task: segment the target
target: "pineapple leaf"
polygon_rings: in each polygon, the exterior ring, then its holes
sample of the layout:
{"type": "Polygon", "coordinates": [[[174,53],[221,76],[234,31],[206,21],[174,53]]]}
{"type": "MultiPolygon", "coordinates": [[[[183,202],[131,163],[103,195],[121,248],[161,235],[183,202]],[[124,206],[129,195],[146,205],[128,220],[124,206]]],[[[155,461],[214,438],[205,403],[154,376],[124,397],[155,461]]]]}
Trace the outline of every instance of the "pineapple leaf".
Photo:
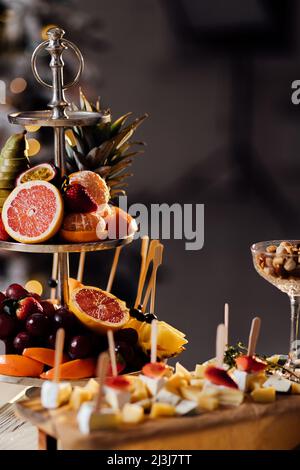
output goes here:
{"type": "Polygon", "coordinates": [[[93,148],[87,155],[85,159],[90,160],[92,166],[95,168],[100,165],[103,165],[110,154],[112,149],[114,145],[114,142],[108,141],[106,141],[98,147],[93,148]]]}
{"type": "Polygon", "coordinates": [[[113,182],[120,182],[129,177],[133,176],[133,173],[124,173],[119,176],[115,177],[111,176],[108,176],[106,179],[107,182],[110,186],[110,181],[113,182]]]}
{"type": "Polygon", "coordinates": [[[89,102],[83,92],[81,88],[80,89],[79,91],[80,95],[80,106],[82,110],[90,112],[97,112],[97,110],[96,106],[89,102]]]}
{"type": "Polygon", "coordinates": [[[123,125],[130,115],[132,115],[132,112],[129,112],[119,118],[113,123],[112,122],[110,130],[111,132],[111,136],[113,136],[117,135],[123,125]]]}

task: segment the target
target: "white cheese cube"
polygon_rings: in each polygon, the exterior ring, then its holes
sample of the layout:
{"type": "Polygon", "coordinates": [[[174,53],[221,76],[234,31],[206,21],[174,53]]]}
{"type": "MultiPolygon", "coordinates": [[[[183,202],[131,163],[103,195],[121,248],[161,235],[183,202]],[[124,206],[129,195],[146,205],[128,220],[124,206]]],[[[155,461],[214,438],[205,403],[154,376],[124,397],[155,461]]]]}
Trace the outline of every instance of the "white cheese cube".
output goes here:
{"type": "Polygon", "coordinates": [[[291,387],[291,382],[285,378],[281,377],[277,375],[272,375],[264,382],[263,387],[264,388],[272,387],[277,391],[275,392],[288,393],[291,387]]]}
{"type": "Polygon", "coordinates": [[[129,391],[119,390],[115,389],[111,387],[105,386],[104,388],[105,398],[106,402],[115,410],[121,410],[124,406],[126,403],[130,402],[131,395],[129,391]]]}
{"type": "Polygon", "coordinates": [[[144,375],[139,375],[140,379],[145,383],[148,389],[152,396],[156,396],[159,391],[163,388],[166,382],[166,380],[164,377],[160,378],[154,378],[148,377],[144,375]]]}
{"type": "Polygon", "coordinates": [[[233,373],[234,380],[235,380],[238,386],[239,390],[245,392],[249,390],[249,382],[253,374],[244,371],[236,370],[233,373]]]}
{"type": "Polygon", "coordinates": [[[84,402],[81,406],[79,411],[77,415],[77,422],[81,433],[87,435],[91,432],[100,429],[107,429],[114,428],[118,426],[120,422],[120,414],[109,408],[102,409],[99,411],[95,412],[94,407],[94,403],[90,402],[84,402]]]}
{"type": "Polygon", "coordinates": [[[195,413],[197,409],[198,404],[194,401],[190,400],[181,400],[179,404],[177,404],[176,408],[175,406],[176,414],[181,416],[193,413],[195,413]]]}
{"type": "Polygon", "coordinates": [[[51,409],[55,409],[69,401],[72,391],[72,387],[70,383],[66,382],[59,382],[59,383],[51,381],[45,381],[42,386],[41,395],[41,401],[44,408],[51,409]]]}
{"type": "Polygon", "coordinates": [[[179,403],[180,399],[180,396],[168,390],[165,387],[161,389],[156,396],[155,399],[158,402],[167,403],[172,405],[175,406],[179,403]]]}

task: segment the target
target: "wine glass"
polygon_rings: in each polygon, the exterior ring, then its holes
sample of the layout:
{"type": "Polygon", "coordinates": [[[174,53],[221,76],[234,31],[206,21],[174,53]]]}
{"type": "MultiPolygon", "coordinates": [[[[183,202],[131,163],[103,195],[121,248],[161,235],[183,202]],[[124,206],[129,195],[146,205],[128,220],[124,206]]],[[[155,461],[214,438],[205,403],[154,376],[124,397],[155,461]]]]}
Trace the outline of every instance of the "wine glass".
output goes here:
{"type": "Polygon", "coordinates": [[[286,366],[293,370],[300,367],[300,351],[299,328],[300,296],[300,240],[272,240],[252,244],[251,249],[254,266],[257,271],[261,276],[280,290],[288,295],[290,300],[291,311],[290,347],[286,366]]]}

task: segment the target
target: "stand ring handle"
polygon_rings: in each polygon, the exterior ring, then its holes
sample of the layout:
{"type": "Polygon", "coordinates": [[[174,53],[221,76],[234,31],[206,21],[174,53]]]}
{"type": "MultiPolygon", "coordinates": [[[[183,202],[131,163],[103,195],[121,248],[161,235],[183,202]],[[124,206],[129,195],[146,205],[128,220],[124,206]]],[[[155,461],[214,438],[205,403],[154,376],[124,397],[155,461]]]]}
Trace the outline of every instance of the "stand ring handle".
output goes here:
{"type": "MultiPolygon", "coordinates": [[[[62,89],[65,90],[73,86],[78,82],[83,70],[84,66],[84,60],[82,55],[79,49],[75,44],[68,40],[64,39],[62,42],[62,45],[65,45],[74,51],[79,63],[79,67],[77,72],[73,80],[67,84],[63,85],[62,89]]],[[[48,39],[36,47],[32,55],[31,62],[32,71],[34,76],[39,83],[44,86],[48,88],[53,88],[53,85],[46,82],[41,78],[38,72],[36,63],[38,54],[41,50],[46,48],[49,44],[48,39]]]]}

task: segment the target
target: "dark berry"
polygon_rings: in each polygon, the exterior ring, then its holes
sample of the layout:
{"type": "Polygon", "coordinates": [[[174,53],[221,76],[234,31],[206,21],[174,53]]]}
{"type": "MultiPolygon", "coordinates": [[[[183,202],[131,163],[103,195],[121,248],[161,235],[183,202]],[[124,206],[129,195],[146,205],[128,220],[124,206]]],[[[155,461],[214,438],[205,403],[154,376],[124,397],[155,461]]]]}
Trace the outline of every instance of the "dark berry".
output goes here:
{"type": "Polygon", "coordinates": [[[53,317],[53,325],[55,330],[62,328],[67,332],[73,330],[76,324],[76,322],[74,316],[70,311],[63,307],[62,307],[57,310],[56,311],[53,317]]]}
{"type": "Polygon", "coordinates": [[[116,352],[120,354],[124,359],[127,364],[132,362],[134,358],[134,351],[131,345],[125,342],[119,341],[121,342],[116,343],[116,352]]]}
{"type": "Polygon", "coordinates": [[[51,277],[48,281],[48,284],[50,288],[56,288],[58,284],[57,280],[52,278],[51,277]]]}
{"type": "Polygon", "coordinates": [[[138,339],[138,334],[136,330],[132,328],[123,328],[125,329],[118,330],[115,334],[114,336],[116,341],[120,341],[128,343],[133,346],[137,343],[138,339]]]}
{"type": "Polygon", "coordinates": [[[28,291],[20,285],[15,283],[13,284],[12,284],[7,288],[5,293],[6,297],[7,297],[11,299],[17,300],[28,295],[28,291]]]}
{"type": "Polygon", "coordinates": [[[143,322],[144,320],[144,315],[141,309],[131,308],[130,311],[130,316],[138,320],[139,321],[143,322]]]}
{"type": "Polygon", "coordinates": [[[44,314],[51,318],[55,315],[56,311],[54,306],[51,302],[44,300],[43,299],[40,303],[43,309],[44,314]]]}
{"type": "Polygon", "coordinates": [[[8,315],[14,317],[16,316],[16,311],[18,304],[19,303],[15,300],[11,299],[5,299],[2,305],[2,311],[8,315]]]}
{"type": "Polygon", "coordinates": [[[1,339],[6,338],[10,336],[15,332],[16,328],[16,319],[11,316],[6,314],[7,313],[4,313],[0,314],[0,337],[1,339]]]}
{"type": "Polygon", "coordinates": [[[20,332],[15,338],[13,342],[13,345],[16,351],[20,354],[22,353],[24,349],[30,347],[31,345],[31,339],[30,335],[26,332],[20,332]]]}
{"type": "Polygon", "coordinates": [[[151,322],[155,319],[156,321],[157,317],[155,314],[151,313],[146,313],[144,316],[144,321],[145,321],[150,324],[151,324],[151,322]]]}
{"type": "Polygon", "coordinates": [[[73,337],[70,343],[68,351],[69,354],[72,359],[80,359],[85,358],[91,355],[92,353],[92,347],[91,342],[89,337],[87,336],[78,335],[73,337]]]}
{"type": "Polygon", "coordinates": [[[50,324],[48,317],[42,313],[34,313],[27,319],[26,324],[26,329],[30,335],[34,336],[35,337],[44,336],[48,333],[50,324]]]}

